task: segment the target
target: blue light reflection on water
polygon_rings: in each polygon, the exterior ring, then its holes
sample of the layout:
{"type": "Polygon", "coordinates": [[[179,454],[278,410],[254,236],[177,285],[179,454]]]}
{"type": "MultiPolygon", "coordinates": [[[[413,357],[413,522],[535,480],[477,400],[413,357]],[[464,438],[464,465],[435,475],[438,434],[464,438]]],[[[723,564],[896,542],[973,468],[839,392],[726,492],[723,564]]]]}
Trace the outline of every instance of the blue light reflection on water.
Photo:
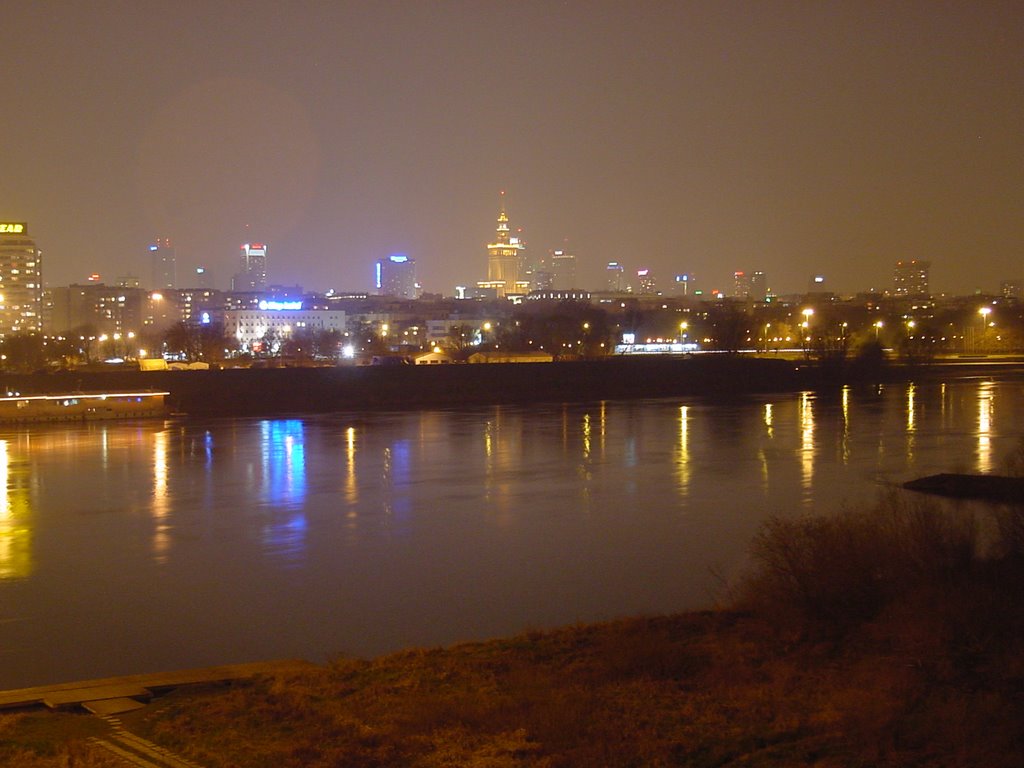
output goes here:
{"type": "Polygon", "coordinates": [[[296,419],[282,420],[265,420],[260,423],[262,470],[261,498],[267,519],[263,529],[263,540],[268,552],[278,557],[286,564],[297,567],[304,558],[307,530],[306,509],[306,466],[304,421],[296,419]]]}

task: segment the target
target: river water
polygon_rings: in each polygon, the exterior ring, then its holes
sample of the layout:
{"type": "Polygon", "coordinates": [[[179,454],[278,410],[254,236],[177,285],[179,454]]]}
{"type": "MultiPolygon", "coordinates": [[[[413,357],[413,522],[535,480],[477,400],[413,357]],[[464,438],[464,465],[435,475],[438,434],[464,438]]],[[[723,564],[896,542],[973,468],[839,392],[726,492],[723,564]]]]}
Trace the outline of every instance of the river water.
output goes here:
{"type": "Polygon", "coordinates": [[[0,432],[0,690],[60,681],[274,658],[326,659],[335,654],[373,655],[413,645],[447,644],[582,621],[708,607],[746,561],[749,542],[768,514],[832,513],[845,505],[868,504],[903,480],[943,471],[998,471],[1024,436],[1024,379],[894,385],[752,397],[721,402],[687,399],[330,415],[289,419],[160,420],[102,424],[37,426],[0,432]]]}

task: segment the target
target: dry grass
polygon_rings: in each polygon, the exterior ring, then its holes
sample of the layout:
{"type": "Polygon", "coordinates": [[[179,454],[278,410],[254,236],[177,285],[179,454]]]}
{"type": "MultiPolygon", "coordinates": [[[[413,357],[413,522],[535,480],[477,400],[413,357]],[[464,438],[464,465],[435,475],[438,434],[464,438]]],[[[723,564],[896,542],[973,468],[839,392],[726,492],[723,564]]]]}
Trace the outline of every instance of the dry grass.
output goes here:
{"type": "Polygon", "coordinates": [[[105,750],[89,745],[88,737],[101,735],[106,729],[106,724],[92,716],[38,711],[4,712],[0,717],[0,765],[22,768],[123,768],[123,763],[105,750]]]}

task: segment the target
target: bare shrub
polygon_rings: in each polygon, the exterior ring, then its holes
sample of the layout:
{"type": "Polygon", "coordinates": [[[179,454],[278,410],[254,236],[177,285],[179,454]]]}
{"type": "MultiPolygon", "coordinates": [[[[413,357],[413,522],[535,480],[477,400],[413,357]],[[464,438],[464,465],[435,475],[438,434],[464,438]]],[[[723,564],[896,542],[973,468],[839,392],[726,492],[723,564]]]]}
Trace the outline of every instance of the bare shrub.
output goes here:
{"type": "Polygon", "coordinates": [[[777,617],[827,623],[841,629],[871,619],[897,596],[911,594],[920,584],[949,582],[972,567],[978,552],[977,522],[972,514],[946,509],[932,502],[892,494],[867,510],[847,510],[831,517],[809,517],[793,520],[773,517],[763,527],[753,542],[754,569],[743,581],[738,592],[739,606],[777,617]]]}

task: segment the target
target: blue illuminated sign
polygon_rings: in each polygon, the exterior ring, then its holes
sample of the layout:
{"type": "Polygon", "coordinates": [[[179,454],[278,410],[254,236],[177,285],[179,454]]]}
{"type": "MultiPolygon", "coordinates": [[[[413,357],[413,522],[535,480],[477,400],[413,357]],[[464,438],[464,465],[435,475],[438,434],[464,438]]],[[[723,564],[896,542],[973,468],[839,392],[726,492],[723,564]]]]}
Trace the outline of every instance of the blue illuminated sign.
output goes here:
{"type": "Polygon", "coordinates": [[[389,260],[394,263],[405,263],[409,261],[408,255],[403,254],[394,254],[389,256],[389,260]]]}
{"type": "Polygon", "coordinates": [[[302,310],[302,301],[275,301],[261,300],[258,305],[260,310],[280,311],[285,310],[302,310]]]}

